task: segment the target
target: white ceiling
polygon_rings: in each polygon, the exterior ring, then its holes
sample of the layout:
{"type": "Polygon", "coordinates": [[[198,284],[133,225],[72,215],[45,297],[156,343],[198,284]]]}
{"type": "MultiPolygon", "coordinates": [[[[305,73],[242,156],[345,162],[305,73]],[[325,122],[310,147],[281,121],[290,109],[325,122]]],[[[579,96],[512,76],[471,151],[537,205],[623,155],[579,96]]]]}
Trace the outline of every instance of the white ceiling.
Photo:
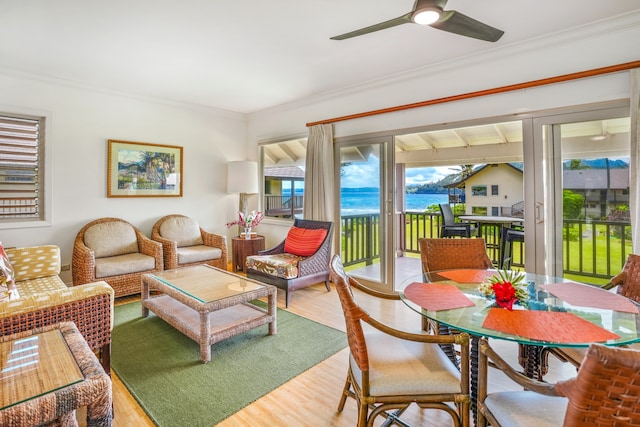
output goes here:
{"type": "Polygon", "coordinates": [[[0,72],[33,75],[96,88],[247,113],[338,90],[438,63],[572,29],[618,15],[640,10],[640,0],[450,0],[445,9],[458,11],[505,31],[505,35],[494,44],[412,24],[408,24],[343,41],[333,41],[330,37],[403,15],[412,9],[413,0],[154,0],[0,0],[0,72]]]}

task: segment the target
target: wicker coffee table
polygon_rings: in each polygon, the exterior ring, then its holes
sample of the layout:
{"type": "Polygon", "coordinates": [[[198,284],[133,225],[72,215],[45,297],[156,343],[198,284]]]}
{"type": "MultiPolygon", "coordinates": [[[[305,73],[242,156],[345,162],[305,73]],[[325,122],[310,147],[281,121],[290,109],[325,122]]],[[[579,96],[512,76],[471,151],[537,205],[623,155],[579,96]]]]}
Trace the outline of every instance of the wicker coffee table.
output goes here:
{"type": "Polygon", "coordinates": [[[276,312],[277,306],[276,302],[277,288],[207,265],[197,265],[142,276],[142,316],[147,318],[149,310],[200,345],[200,358],[203,363],[211,361],[211,345],[215,343],[265,324],[269,324],[269,336],[277,333],[276,312]],[[267,310],[248,302],[262,297],[268,297],[267,310]],[[158,291],[157,295],[150,296],[150,289],[158,291]]]}

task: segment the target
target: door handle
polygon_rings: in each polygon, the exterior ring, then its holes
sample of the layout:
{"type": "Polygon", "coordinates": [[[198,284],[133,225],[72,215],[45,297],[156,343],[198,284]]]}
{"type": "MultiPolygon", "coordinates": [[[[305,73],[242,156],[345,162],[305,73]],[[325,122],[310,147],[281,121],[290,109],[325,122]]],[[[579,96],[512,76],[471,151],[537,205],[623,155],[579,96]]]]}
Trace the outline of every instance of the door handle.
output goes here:
{"type": "Polygon", "coordinates": [[[541,202],[536,202],[535,209],[535,222],[539,224],[544,222],[544,204],[541,202]]]}

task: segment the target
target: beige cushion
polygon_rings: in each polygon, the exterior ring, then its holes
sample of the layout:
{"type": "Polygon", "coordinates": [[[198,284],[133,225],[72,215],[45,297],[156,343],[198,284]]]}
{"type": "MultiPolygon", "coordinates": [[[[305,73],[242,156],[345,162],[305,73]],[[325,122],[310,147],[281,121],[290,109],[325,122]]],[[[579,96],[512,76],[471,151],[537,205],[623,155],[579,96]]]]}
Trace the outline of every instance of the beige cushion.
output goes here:
{"type": "Polygon", "coordinates": [[[152,270],[155,269],[155,260],[153,257],[138,253],[129,254],[109,257],[100,258],[96,258],[95,273],[96,278],[102,278],[152,270]]]}
{"type": "MultiPolygon", "coordinates": [[[[370,368],[370,394],[378,396],[387,395],[443,394],[461,392],[460,373],[437,344],[428,344],[404,340],[377,331],[365,332],[370,368]]],[[[357,382],[361,385],[361,372],[350,356],[351,369],[357,382]]]]}
{"type": "Polygon", "coordinates": [[[219,248],[215,248],[204,245],[182,247],[177,249],[177,260],[178,264],[186,264],[190,263],[207,261],[215,259],[220,259],[222,255],[222,250],[219,248]]]}
{"type": "Polygon", "coordinates": [[[108,257],[138,252],[138,245],[136,233],[132,226],[123,222],[106,222],[96,224],[90,227],[85,231],[84,238],[85,245],[94,251],[95,258],[108,257]]]}
{"type": "Polygon", "coordinates": [[[484,403],[499,423],[503,426],[517,427],[520,426],[551,427],[562,427],[568,402],[568,398],[546,396],[530,391],[518,391],[516,392],[498,392],[489,394],[484,403]]]}
{"type": "Polygon", "coordinates": [[[17,281],[16,285],[21,296],[35,295],[47,292],[67,289],[67,286],[59,276],[55,275],[54,276],[42,277],[27,280],[17,281]]]}
{"type": "Polygon", "coordinates": [[[159,232],[162,237],[176,242],[178,247],[201,245],[204,243],[203,241],[198,223],[188,217],[172,217],[164,221],[160,226],[159,232]]]}

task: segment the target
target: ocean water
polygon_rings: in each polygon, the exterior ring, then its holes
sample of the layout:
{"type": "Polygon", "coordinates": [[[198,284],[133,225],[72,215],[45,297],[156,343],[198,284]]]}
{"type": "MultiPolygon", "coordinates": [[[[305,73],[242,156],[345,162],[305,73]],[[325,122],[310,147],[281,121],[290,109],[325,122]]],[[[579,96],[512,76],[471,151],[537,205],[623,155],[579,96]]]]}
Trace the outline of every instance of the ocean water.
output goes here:
{"type": "MultiPolygon", "coordinates": [[[[379,190],[375,188],[366,187],[368,188],[343,188],[341,191],[341,215],[352,215],[366,213],[376,213],[380,211],[379,198],[379,190]]],[[[448,202],[448,195],[445,193],[431,193],[429,194],[406,194],[406,211],[414,211],[423,212],[428,206],[448,202]]],[[[283,195],[291,194],[289,189],[283,189],[283,195]]],[[[303,195],[303,189],[298,189],[295,194],[303,195]]]]}
{"type": "MultiPolygon", "coordinates": [[[[379,190],[366,188],[364,189],[343,189],[341,193],[341,215],[351,215],[365,213],[379,212],[380,208],[379,199],[379,190]]],[[[406,211],[417,211],[421,212],[431,205],[448,202],[448,195],[445,193],[438,193],[434,194],[406,194],[406,211]]]]}

